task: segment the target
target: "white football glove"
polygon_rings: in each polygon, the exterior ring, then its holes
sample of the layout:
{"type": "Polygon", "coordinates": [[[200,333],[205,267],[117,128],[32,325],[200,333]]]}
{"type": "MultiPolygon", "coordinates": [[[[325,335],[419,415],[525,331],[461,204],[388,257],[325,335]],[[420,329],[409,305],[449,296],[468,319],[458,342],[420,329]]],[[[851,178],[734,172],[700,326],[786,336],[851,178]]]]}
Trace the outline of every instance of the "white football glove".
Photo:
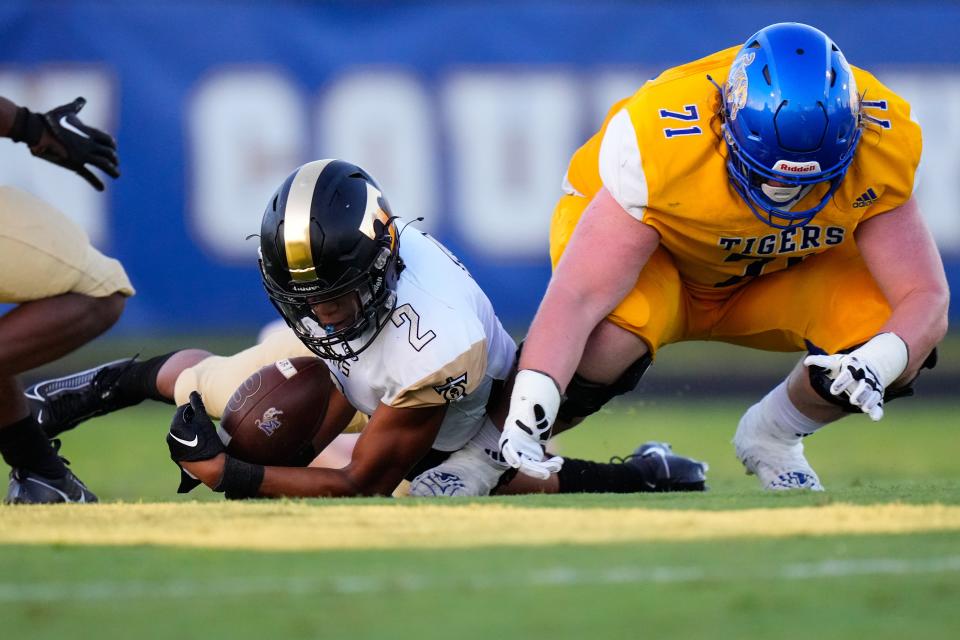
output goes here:
{"type": "Polygon", "coordinates": [[[528,476],[544,479],[559,471],[563,463],[563,458],[556,456],[545,457],[544,447],[549,438],[561,401],[558,386],[550,376],[531,370],[520,370],[516,377],[512,394],[510,408],[499,442],[501,452],[507,464],[528,476]]]}
{"type": "Polygon", "coordinates": [[[872,420],[879,421],[884,416],[883,399],[885,388],[900,376],[905,369],[908,361],[908,351],[905,342],[893,332],[878,334],[859,348],[848,354],[818,355],[807,356],[804,360],[804,366],[818,366],[827,370],[827,374],[833,381],[829,391],[834,395],[847,394],[850,403],[869,415],[872,420]]]}

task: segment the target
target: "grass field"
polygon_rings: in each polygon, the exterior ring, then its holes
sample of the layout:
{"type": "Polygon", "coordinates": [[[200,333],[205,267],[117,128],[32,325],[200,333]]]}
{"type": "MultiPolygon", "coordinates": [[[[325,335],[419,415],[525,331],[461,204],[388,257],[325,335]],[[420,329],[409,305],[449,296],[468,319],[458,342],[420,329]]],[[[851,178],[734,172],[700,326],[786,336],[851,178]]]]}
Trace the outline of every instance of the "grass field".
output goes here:
{"type": "Polygon", "coordinates": [[[109,505],[0,509],[0,609],[4,637],[45,638],[263,637],[276,638],[631,638],[655,637],[808,638],[960,638],[960,475],[956,401],[898,401],[877,425],[858,415],[807,440],[808,455],[829,491],[825,494],[766,494],[744,475],[728,444],[739,415],[751,400],[721,402],[682,400],[621,403],[557,440],[562,454],[599,459],[626,454],[645,439],[666,439],[679,451],[710,461],[710,491],[705,494],[615,496],[526,496],[438,502],[406,499],[336,500],[227,503],[201,488],[189,496],[176,496],[177,473],[162,444],[170,409],[154,404],[95,421],[65,435],[64,451],[80,475],[109,505]]]}

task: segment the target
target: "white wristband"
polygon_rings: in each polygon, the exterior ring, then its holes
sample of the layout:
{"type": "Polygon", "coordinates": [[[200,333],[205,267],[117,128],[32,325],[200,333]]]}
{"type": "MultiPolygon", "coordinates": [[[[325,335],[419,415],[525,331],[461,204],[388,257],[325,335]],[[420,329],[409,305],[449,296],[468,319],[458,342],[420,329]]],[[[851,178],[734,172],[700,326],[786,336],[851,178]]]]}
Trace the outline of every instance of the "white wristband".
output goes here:
{"type": "Polygon", "coordinates": [[[893,332],[880,333],[850,354],[871,365],[884,388],[888,386],[900,376],[906,368],[908,361],[908,350],[905,342],[893,332]]]}

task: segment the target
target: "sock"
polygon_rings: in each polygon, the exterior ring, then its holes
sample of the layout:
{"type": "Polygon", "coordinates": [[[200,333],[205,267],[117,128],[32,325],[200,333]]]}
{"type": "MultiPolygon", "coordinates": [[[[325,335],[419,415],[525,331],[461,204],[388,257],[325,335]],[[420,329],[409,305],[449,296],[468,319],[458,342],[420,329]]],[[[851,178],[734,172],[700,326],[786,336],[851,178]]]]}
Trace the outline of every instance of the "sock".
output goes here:
{"type": "Polygon", "coordinates": [[[763,425],[774,432],[779,438],[790,439],[804,437],[813,433],[823,427],[826,423],[817,422],[800,412],[789,398],[787,390],[787,382],[783,381],[763,398],[760,402],[750,409],[756,408],[756,419],[761,420],[763,425]]]}
{"type": "Polygon", "coordinates": [[[151,399],[170,404],[175,404],[173,400],[162,396],[157,389],[157,377],[160,369],[178,350],[167,354],[148,359],[142,362],[133,362],[120,376],[117,382],[118,395],[132,404],[138,403],[145,399],[151,399]]]}
{"type": "Polygon", "coordinates": [[[21,420],[0,428],[0,453],[7,464],[12,467],[28,469],[46,477],[55,478],[60,478],[66,475],[67,470],[63,462],[40,427],[31,415],[21,420]]]}
{"type": "Polygon", "coordinates": [[[603,463],[567,458],[558,474],[559,486],[559,493],[602,493],[606,492],[619,493],[649,492],[653,490],[651,484],[644,479],[655,476],[658,463],[655,459],[634,459],[630,464],[618,463],[603,463]]]}
{"type": "Polygon", "coordinates": [[[490,459],[491,464],[507,470],[508,466],[500,453],[499,444],[500,430],[496,428],[489,417],[485,417],[481,428],[478,432],[470,441],[470,443],[480,448],[490,459]]]}

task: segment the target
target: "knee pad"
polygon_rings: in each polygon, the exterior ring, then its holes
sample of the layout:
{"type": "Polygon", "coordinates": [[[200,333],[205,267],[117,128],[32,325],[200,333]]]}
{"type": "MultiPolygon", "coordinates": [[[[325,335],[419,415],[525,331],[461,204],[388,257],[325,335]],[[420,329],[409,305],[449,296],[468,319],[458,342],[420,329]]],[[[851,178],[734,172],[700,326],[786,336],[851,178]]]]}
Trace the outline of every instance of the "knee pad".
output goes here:
{"type": "Polygon", "coordinates": [[[610,400],[614,397],[626,393],[635,389],[643,375],[652,363],[652,357],[649,352],[629,366],[619,378],[613,383],[606,385],[589,381],[575,373],[567,388],[565,398],[561,404],[558,413],[558,418],[565,421],[570,421],[580,418],[584,418],[598,411],[610,400]]]}
{"type": "MultiPolygon", "coordinates": [[[[848,413],[861,413],[861,409],[851,404],[847,395],[837,396],[829,392],[833,381],[827,374],[826,369],[814,365],[807,368],[811,386],[820,397],[848,413]]],[[[908,397],[915,394],[914,385],[920,373],[902,387],[884,389],[884,404],[901,397],[908,397]]],[[[938,359],[938,353],[935,347],[922,364],[919,370],[932,369],[936,366],[938,359]]],[[[827,353],[807,340],[808,351],[812,355],[819,355],[827,353]]],[[[863,345],[858,344],[837,353],[849,353],[863,345]]]]}

